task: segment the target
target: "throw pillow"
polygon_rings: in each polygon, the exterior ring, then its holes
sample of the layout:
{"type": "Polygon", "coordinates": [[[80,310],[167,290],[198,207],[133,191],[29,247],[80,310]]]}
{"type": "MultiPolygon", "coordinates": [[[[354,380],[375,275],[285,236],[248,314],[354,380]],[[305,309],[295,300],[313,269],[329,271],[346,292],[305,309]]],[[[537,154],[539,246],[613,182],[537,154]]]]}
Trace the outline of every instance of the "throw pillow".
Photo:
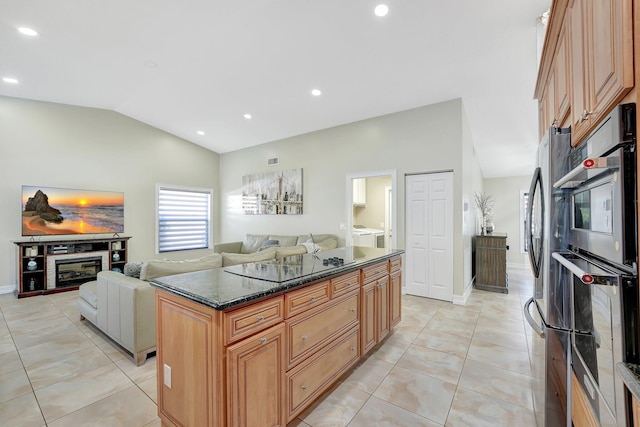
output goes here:
{"type": "Polygon", "coordinates": [[[124,267],[124,274],[127,276],[136,278],[140,278],[141,271],[143,266],[143,262],[129,262],[131,263],[126,263],[124,267]]]}
{"type": "Polygon", "coordinates": [[[209,269],[222,267],[222,255],[214,253],[197,259],[175,260],[152,260],[147,262],[141,273],[141,279],[148,281],[160,277],[209,269]]]}
{"type": "Polygon", "coordinates": [[[246,254],[222,253],[223,263],[223,267],[231,266],[239,264],[250,263],[263,261],[267,261],[275,258],[276,254],[276,248],[269,248],[264,251],[246,254]]]}
{"type": "Polygon", "coordinates": [[[265,250],[272,247],[278,247],[279,245],[279,240],[267,240],[265,241],[264,241],[258,250],[258,252],[265,250]]]}

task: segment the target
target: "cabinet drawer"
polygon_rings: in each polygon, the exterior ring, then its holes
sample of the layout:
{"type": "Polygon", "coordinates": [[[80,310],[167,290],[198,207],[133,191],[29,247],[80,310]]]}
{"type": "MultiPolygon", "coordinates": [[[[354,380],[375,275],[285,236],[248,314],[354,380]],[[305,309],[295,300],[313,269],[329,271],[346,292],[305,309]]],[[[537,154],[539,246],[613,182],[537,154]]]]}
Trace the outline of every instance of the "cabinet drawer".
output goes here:
{"type": "Polygon", "coordinates": [[[329,286],[330,282],[328,280],[323,282],[306,287],[302,289],[290,292],[285,295],[285,317],[288,318],[301,313],[307,310],[318,306],[325,302],[329,301],[329,286]]]}
{"type": "Polygon", "coordinates": [[[402,259],[401,257],[397,257],[390,260],[389,266],[389,270],[390,272],[400,270],[402,265],[402,259]]]}
{"type": "Polygon", "coordinates": [[[385,261],[366,267],[362,269],[362,282],[363,284],[384,274],[388,274],[388,261],[385,261]]]}
{"type": "Polygon", "coordinates": [[[338,277],[331,279],[331,289],[332,293],[331,297],[334,298],[344,295],[350,292],[359,288],[360,283],[359,279],[360,277],[359,270],[354,272],[348,273],[338,277]]]}
{"type": "Polygon", "coordinates": [[[314,399],[334,383],[337,378],[357,362],[359,358],[359,336],[358,329],[354,328],[322,352],[304,364],[291,371],[287,374],[287,385],[288,389],[287,400],[288,420],[290,421],[314,399]]]}
{"type": "Polygon", "coordinates": [[[225,332],[225,346],[283,321],[284,319],[284,306],[283,297],[277,297],[228,312],[224,312],[225,332]]]}
{"type": "Polygon", "coordinates": [[[354,293],[337,300],[333,301],[321,310],[315,310],[307,316],[300,316],[286,321],[288,332],[288,343],[287,347],[288,361],[288,369],[308,357],[308,355],[319,348],[333,338],[354,325],[358,325],[359,303],[359,293],[354,293]]]}

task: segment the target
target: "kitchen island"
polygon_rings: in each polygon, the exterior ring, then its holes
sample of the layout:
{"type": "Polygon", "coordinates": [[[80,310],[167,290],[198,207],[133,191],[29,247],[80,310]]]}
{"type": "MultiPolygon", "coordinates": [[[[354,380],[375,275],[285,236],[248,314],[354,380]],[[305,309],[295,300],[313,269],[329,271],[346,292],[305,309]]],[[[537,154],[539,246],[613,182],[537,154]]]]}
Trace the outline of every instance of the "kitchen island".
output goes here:
{"type": "Polygon", "coordinates": [[[158,412],[164,426],[285,426],[321,395],[368,352],[386,337],[401,318],[401,256],[404,251],[359,247],[348,247],[265,262],[240,265],[158,278],[150,283],[156,287],[158,392],[158,412]]]}

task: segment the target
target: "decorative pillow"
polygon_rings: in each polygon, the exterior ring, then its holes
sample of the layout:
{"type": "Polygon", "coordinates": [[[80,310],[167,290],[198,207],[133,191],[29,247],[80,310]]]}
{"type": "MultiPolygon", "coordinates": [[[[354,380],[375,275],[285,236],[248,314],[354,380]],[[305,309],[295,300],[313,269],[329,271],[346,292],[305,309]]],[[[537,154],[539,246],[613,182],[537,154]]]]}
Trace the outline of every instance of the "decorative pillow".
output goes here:
{"type": "Polygon", "coordinates": [[[298,236],[288,236],[270,235],[268,238],[271,240],[278,240],[280,245],[280,246],[285,247],[292,246],[296,246],[298,241],[298,236]]]}
{"type": "Polygon", "coordinates": [[[127,276],[136,278],[140,278],[141,271],[143,266],[143,262],[130,262],[125,264],[124,269],[124,274],[127,276]]]}
{"type": "Polygon", "coordinates": [[[337,247],[338,243],[336,239],[332,238],[327,238],[323,240],[315,244],[321,251],[338,248],[337,247]]]}
{"type": "Polygon", "coordinates": [[[280,246],[279,244],[279,240],[273,240],[269,239],[269,240],[264,241],[258,250],[258,252],[259,252],[272,247],[276,247],[280,246]]]}
{"type": "Polygon", "coordinates": [[[302,235],[298,236],[297,244],[299,245],[303,243],[317,243],[329,238],[335,237],[329,234],[305,234],[307,235],[302,235]]]}
{"type": "Polygon", "coordinates": [[[222,253],[223,266],[226,266],[224,267],[240,264],[264,261],[275,259],[276,253],[276,247],[272,247],[262,251],[249,254],[222,253]]]}
{"type": "Polygon", "coordinates": [[[298,246],[278,247],[276,249],[276,258],[282,258],[297,255],[304,254],[308,251],[302,244],[298,246]]]}
{"type": "Polygon", "coordinates": [[[264,241],[268,240],[268,235],[260,235],[246,234],[246,235],[241,247],[240,253],[244,254],[248,254],[253,253],[258,251],[264,241]]]}
{"type": "Polygon", "coordinates": [[[222,255],[215,253],[197,259],[177,260],[152,260],[146,263],[141,272],[140,279],[148,281],[160,277],[215,268],[222,267],[222,255]]]}

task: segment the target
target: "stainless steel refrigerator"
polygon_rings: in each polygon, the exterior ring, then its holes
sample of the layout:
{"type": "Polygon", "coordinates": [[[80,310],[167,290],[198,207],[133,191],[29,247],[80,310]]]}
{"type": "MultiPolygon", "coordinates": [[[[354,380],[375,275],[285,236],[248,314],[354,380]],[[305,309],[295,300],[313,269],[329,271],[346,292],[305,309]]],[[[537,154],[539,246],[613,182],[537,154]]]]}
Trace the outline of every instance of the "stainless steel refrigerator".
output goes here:
{"type": "Polygon", "coordinates": [[[568,194],[565,189],[554,189],[553,183],[569,171],[569,155],[571,150],[569,129],[551,127],[539,145],[537,156],[537,164],[528,195],[527,218],[528,251],[532,269],[535,278],[533,295],[524,306],[524,315],[535,332],[532,339],[532,372],[534,379],[534,409],[539,420],[543,419],[546,426],[571,426],[571,402],[570,389],[571,358],[570,343],[571,311],[569,304],[569,290],[559,278],[558,264],[552,261],[550,253],[566,250],[568,246],[569,223],[568,194]]]}

